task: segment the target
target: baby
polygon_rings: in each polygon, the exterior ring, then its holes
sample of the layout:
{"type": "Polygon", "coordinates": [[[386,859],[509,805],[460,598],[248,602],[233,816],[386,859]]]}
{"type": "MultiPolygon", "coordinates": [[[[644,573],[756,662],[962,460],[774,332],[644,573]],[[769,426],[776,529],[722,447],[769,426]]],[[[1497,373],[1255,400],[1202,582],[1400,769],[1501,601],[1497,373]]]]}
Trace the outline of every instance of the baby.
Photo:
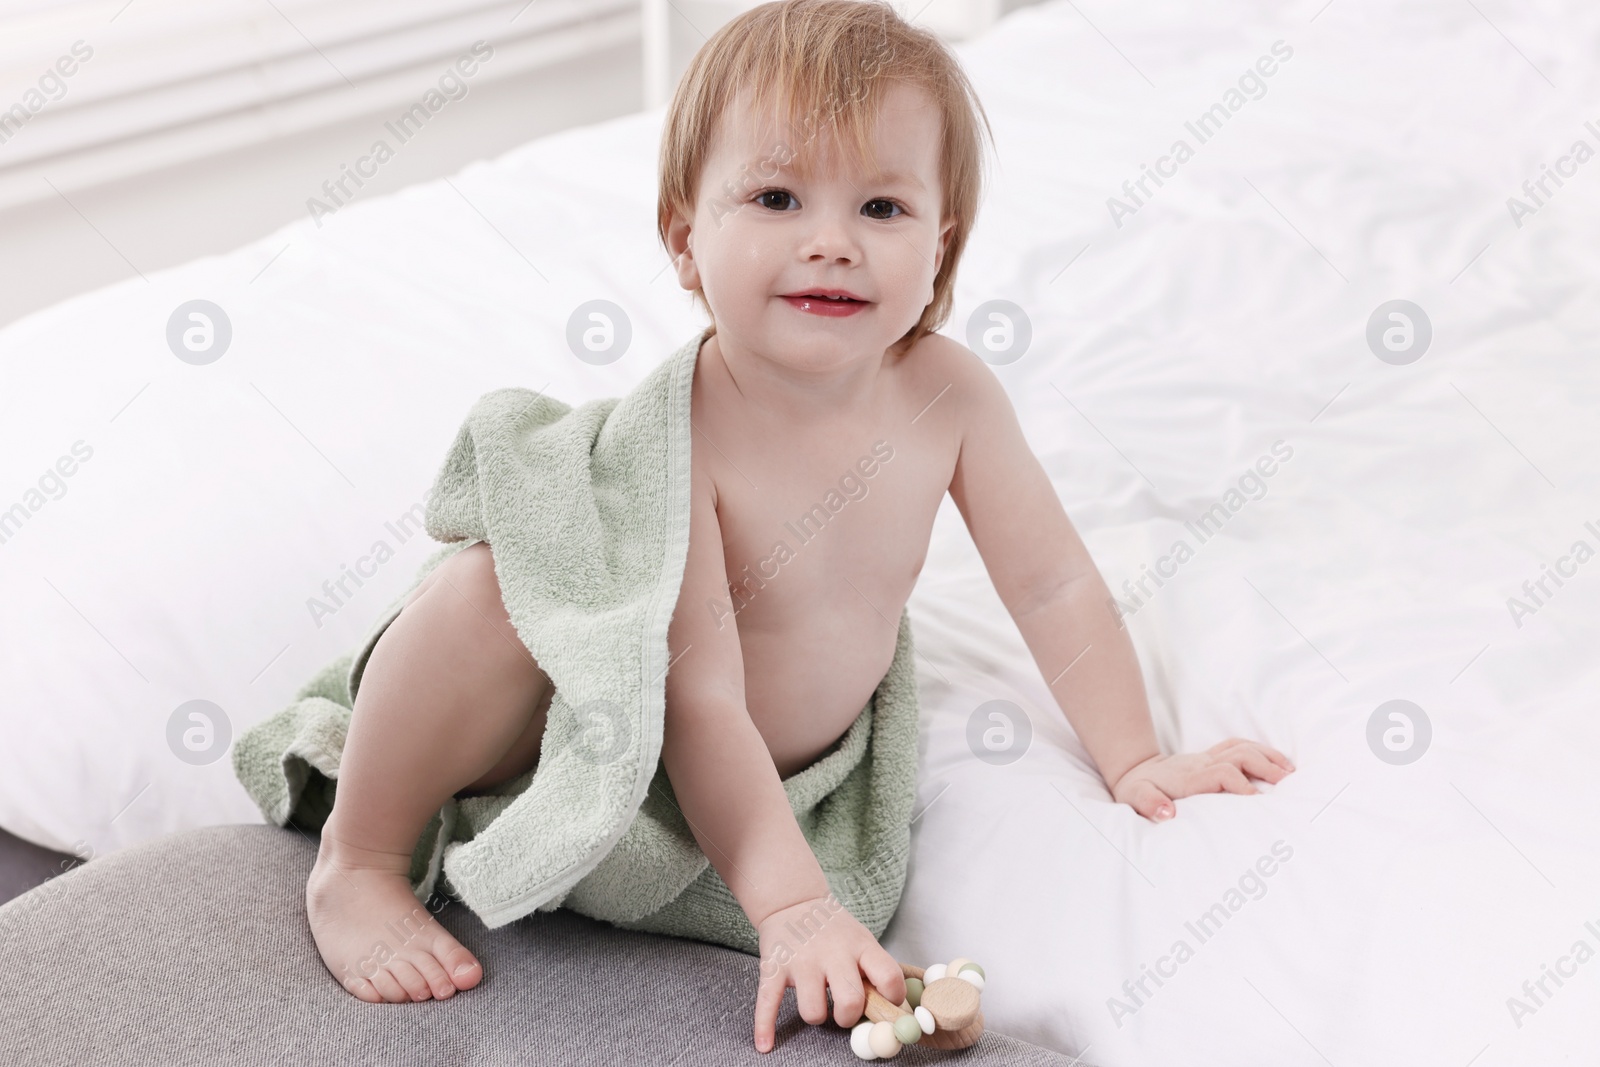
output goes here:
{"type": "MultiPolygon", "coordinates": [[[[660,232],[684,289],[692,290],[714,325],[699,349],[692,391],[692,498],[687,559],[670,628],[662,761],[695,838],[760,935],[763,960],[754,1011],[754,1045],[770,1051],[783,990],[792,984],[803,1020],[845,1024],[863,1014],[863,974],[897,1003],[905,993],[899,966],[848,910],[827,908],[831,889],[792,812],[781,781],[812,764],[841,738],[885,677],[897,645],[897,623],[923,564],[937,507],[949,492],[1028,648],[1115,798],[1153,821],[1173,817],[1175,799],[1202,792],[1256,793],[1248,775],[1276,783],[1294,768],[1275,749],[1235,738],[1192,756],[1159,753],[1134,650],[1102,580],[1023,435],[1003,387],[983,359],[937,331],[950,315],[955,271],[978,207],[982,158],[980,108],[956,62],[935,37],[906,25],[887,4],[839,0],[783,0],[754,9],[725,26],[696,56],[667,115],[661,163],[660,232]],[[872,491],[840,511],[758,591],[732,607],[729,578],[769,557],[787,521],[804,514],[867,454],[879,458],[872,491]],[[769,954],[778,930],[821,906],[835,914],[798,951],[769,954]]],[[[447,998],[483,979],[479,961],[433,919],[377,969],[357,966],[393,919],[416,911],[407,869],[422,828],[449,796],[491,789],[536,767],[552,686],[512,627],[498,587],[491,544],[479,542],[443,562],[418,587],[373,649],[354,706],[332,808],[307,887],[308,916],[322,959],[353,995],[371,1002],[447,998]]]]}

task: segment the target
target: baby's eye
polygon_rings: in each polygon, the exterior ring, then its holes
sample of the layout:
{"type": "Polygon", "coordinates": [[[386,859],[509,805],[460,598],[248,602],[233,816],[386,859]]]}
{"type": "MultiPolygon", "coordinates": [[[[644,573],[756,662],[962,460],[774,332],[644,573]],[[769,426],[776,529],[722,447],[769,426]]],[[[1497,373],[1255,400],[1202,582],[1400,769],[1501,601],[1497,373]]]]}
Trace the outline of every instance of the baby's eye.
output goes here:
{"type": "Polygon", "coordinates": [[[887,209],[899,209],[903,215],[904,210],[896,201],[880,198],[869,202],[863,206],[863,211],[873,218],[882,220],[897,217],[893,215],[879,215],[874,212],[887,209]]]}
{"type": "Polygon", "coordinates": [[[784,206],[794,200],[791,193],[781,189],[768,189],[756,194],[756,200],[764,206],[779,211],[785,210],[784,206]],[[779,198],[775,204],[770,198],[779,198]]]}

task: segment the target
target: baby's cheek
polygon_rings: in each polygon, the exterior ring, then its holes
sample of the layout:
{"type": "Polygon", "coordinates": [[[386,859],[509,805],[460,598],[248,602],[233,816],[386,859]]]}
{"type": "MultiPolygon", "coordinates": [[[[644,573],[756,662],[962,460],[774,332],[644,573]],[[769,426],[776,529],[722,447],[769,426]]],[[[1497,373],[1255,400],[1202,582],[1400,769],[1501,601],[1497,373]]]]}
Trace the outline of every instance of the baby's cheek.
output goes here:
{"type": "Polygon", "coordinates": [[[885,270],[878,280],[886,297],[892,294],[893,303],[919,311],[932,301],[935,275],[931,256],[924,258],[919,252],[919,248],[900,240],[897,252],[885,265],[885,270]]]}
{"type": "Polygon", "coordinates": [[[758,313],[777,276],[773,260],[775,252],[756,236],[730,233],[723,236],[729,239],[717,241],[708,259],[703,262],[701,273],[702,286],[715,314],[730,325],[737,325],[750,316],[758,313]]]}

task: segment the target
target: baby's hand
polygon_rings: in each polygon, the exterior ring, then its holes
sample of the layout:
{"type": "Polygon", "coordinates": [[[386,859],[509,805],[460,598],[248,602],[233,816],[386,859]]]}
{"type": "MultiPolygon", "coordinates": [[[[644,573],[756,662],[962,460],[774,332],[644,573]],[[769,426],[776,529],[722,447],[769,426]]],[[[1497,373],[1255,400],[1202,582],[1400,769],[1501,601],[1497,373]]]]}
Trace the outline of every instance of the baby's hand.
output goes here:
{"type": "Polygon", "coordinates": [[[1111,789],[1116,802],[1127,803],[1142,815],[1154,821],[1169,819],[1176,813],[1172,800],[1204,792],[1229,792],[1252,794],[1260,791],[1246,778],[1246,773],[1275,784],[1295,769],[1287,757],[1266,745],[1238,738],[1230,738],[1213,746],[1204,753],[1152,757],[1127,770],[1111,789]]]}
{"type": "Polygon", "coordinates": [[[773,1048],[778,1011],[786,988],[794,985],[799,1016],[807,1023],[818,1026],[828,1018],[825,989],[832,992],[835,1022],[849,1028],[861,1020],[866,1002],[861,977],[864,972],[878,990],[893,1003],[901,1003],[905,996],[904,976],[898,963],[882,948],[872,934],[831,894],[780,909],[759,925],[761,968],[754,1014],[755,1047],[764,1054],[773,1048]]]}

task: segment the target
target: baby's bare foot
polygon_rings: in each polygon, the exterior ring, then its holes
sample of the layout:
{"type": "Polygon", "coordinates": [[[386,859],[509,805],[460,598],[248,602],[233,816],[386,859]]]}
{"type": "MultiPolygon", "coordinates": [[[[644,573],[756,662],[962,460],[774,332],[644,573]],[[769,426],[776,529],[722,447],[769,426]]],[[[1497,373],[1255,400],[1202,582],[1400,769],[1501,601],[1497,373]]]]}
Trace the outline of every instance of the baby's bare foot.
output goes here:
{"type": "Polygon", "coordinates": [[[366,853],[336,845],[325,835],[305,890],[308,918],[317,947],[328,969],[352,995],[371,1003],[444,999],[481,982],[482,968],[472,953],[449,934],[412,892],[405,873],[410,858],[366,853]]]}

